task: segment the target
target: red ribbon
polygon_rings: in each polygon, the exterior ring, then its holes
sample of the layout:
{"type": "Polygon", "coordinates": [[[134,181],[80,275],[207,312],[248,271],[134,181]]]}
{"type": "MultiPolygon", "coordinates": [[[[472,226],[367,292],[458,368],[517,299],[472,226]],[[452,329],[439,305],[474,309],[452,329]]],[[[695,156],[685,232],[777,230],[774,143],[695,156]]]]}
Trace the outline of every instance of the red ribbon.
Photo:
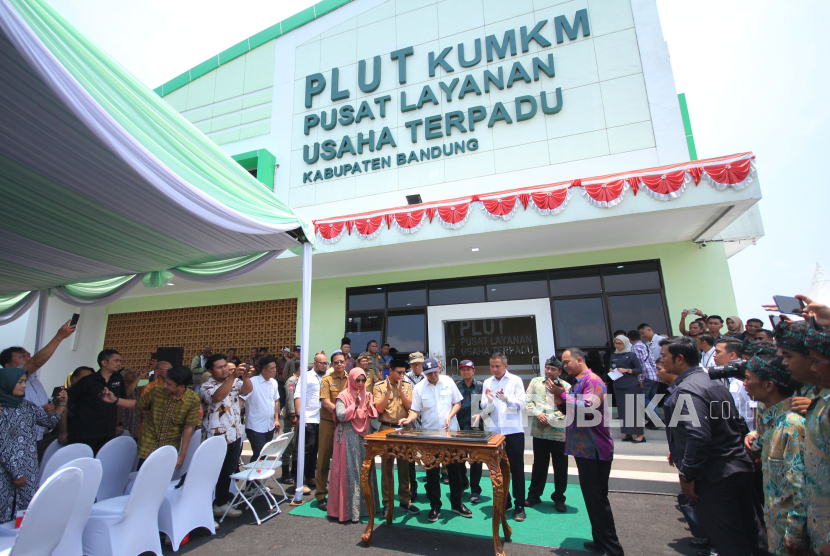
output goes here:
{"type": "Polygon", "coordinates": [[[739,183],[745,180],[749,174],[751,169],[751,158],[743,160],[720,165],[706,166],[702,169],[717,183],[730,185],[739,183]]]}
{"type": "Polygon", "coordinates": [[[466,217],[470,207],[470,203],[460,203],[460,204],[437,208],[438,216],[445,222],[451,224],[456,224],[462,221],[466,217]]]}
{"type": "Polygon", "coordinates": [[[617,199],[623,193],[625,182],[625,180],[621,179],[604,184],[596,185],[589,185],[583,186],[587,194],[593,199],[599,202],[611,202],[617,199]]]}
{"type": "Polygon", "coordinates": [[[483,200],[482,202],[486,211],[495,216],[503,216],[511,213],[515,206],[517,200],[517,196],[510,197],[505,197],[494,199],[483,200]]]}
{"type": "Polygon", "coordinates": [[[567,197],[568,189],[564,188],[548,192],[532,193],[531,196],[535,205],[539,208],[545,210],[553,210],[561,206],[567,197]]]}
{"type": "Polygon", "coordinates": [[[340,222],[324,224],[317,224],[316,227],[322,238],[329,240],[334,239],[342,233],[345,222],[340,222]]]}
{"type": "Polygon", "coordinates": [[[372,218],[355,220],[355,226],[359,234],[367,236],[374,234],[379,228],[383,220],[383,216],[377,216],[372,218]]]}
{"type": "Polygon", "coordinates": [[[417,227],[421,222],[424,216],[425,210],[421,210],[404,213],[398,213],[394,215],[395,222],[402,228],[407,229],[411,229],[417,227]]]}
{"type": "Polygon", "coordinates": [[[685,180],[685,169],[677,171],[659,175],[644,176],[641,178],[644,185],[656,193],[666,195],[677,191],[682,188],[685,180]]]}

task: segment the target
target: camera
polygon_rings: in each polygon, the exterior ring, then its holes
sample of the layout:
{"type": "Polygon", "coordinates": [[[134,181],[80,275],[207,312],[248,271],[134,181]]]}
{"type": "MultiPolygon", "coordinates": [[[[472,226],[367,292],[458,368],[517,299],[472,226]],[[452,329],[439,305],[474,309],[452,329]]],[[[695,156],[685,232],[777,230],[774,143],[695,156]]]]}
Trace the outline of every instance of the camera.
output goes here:
{"type": "Polygon", "coordinates": [[[735,378],[744,379],[745,375],[747,364],[743,359],[735,359],[725,365],[708,368],[710,379],[715,380],[720,379],[735,378]]]}

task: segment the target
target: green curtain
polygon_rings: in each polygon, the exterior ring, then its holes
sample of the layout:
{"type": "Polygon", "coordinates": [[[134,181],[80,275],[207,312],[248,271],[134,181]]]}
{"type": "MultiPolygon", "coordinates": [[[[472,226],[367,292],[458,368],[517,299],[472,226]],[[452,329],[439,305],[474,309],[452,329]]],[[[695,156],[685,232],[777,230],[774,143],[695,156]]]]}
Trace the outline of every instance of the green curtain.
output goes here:
{"type": "Polygon", "coordinates": [[[271,252],[267,252],[233,258],[223,260],[204,263],[182,267],[177,267],[178,274],[182,275],[205,276],[216,276],[228,273],[239,269],[259,260],[271,252]]]}
{"type": "Polygon", "coordinates": [[[135,277],[135,275],[124,276],[82,283],[69,284],[62,287],[65,292],[74,298],[82,300],[93,300],[105,297],[124,285],[135,277]]]}
{"type": "Polygon", "coordinates": [[[142,280],[143,285],[148,288],[160,288],[165,286],[169,283],[173,276],[173,273],[167,270],[160,271],[155,271],[145,274],[142,280]]]}
{"type": "Polygon", "coordinates": [[[0,296],[0,314],[4,314],[9,311],[15,308],[19,304],[24,301],[31,292],[23,292],[23,293],[0,296]]]}

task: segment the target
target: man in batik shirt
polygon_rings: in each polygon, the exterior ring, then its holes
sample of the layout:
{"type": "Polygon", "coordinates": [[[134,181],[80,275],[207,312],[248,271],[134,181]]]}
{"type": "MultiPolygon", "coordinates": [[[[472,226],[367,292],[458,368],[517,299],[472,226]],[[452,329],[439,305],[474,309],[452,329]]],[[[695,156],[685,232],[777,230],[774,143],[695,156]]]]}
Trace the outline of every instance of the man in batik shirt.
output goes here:
{"type": "Polygon", "coordinates": [[[748,363],[744,384],[747,392],[752,399],[763,404],[757,431],[750,432],[745,439],[745,444],[752,454],[760,458],[763,473],[764,495],[764,514],[769,550],[777,556],[805,550],[809,543],[806,527],[807,503],[804,490],[805,480],[804,449],[805,417],[792,412],[790,397],[801,384],[792,379],[783,363],[783,357],[762,355],[753,357],[748,363]]]}
{"type": "MultiPolygon", "coordinates": [[[[806,480],[806,487],[808,503],[808,528],[812,551],[821,556],[830,556],[830,470],[830,414],[830,349],[830,333],[825,329],[819,330],[811,329],[805,342],[810,351],[812,367],[823,387],[807,414],[805,446],[806,480]]],[[[829,311],[827,307],[821,306],[824,310],[829,311]]]]}

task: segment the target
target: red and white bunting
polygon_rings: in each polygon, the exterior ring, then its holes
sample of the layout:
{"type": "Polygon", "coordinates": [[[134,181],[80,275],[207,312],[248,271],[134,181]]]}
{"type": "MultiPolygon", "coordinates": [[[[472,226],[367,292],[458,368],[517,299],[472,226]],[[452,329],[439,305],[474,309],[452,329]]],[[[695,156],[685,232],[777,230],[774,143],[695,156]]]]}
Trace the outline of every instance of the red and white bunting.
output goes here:
{"type": "Polygon", "coordinates": [[[514,195],[512,196],[501,197],[494,199],[485,199],[478,202],[480,208],[490,220],[499,220],[508,221],[514,216],[518,208],[518,196],[514,195]]]}
{"type": "Polygon", "coordinates": [[[417,232],[423,224],[425,220],[425,210],[421,210],[404,213],[395,213],[392,222],[393,226],[397,228],[402,234],[411,234],[417,232]]]}
{"type": "Polygon", "coordinates": [[[530,193],[530,201],[540,215],[556,215],[565,209],[572,195],[570,187],[546,192],[530,193]]]}
{"type": "Polygon", "coordinates": [[[401,207],[394,210],[373,212],[352,216],[315,221],[315,231],[324,245],[338,242],[347,231],[350,235],[353,227],[360,239],[373,239],[379,234],[385,222],[387,231],[393,227],[403,234],[416,233],[426,221],[432,224],[436,216],[443,228],[458,229],[465,225],[471,214],[471,205],[476,204],[489,219],[507,221],[514,217],[521,205],[525,210],[532,205],[539,215],[557,215],[567,207],[575,187],[592,206],[603,208],[614,207],[622,201],[628,188],[636,195],[642,190],[653,199],[664,202],[676,199],[685,193],[688,184],[693,181],[696,186],[704,179],[720,192],[732,188],[739,190],[749,186],[757,174],[753,153],[736,155],[617,174],[595,178],[580,179],[513,190],[472,196],[448,201],[432,203],[425,207],[401,207]]]}

